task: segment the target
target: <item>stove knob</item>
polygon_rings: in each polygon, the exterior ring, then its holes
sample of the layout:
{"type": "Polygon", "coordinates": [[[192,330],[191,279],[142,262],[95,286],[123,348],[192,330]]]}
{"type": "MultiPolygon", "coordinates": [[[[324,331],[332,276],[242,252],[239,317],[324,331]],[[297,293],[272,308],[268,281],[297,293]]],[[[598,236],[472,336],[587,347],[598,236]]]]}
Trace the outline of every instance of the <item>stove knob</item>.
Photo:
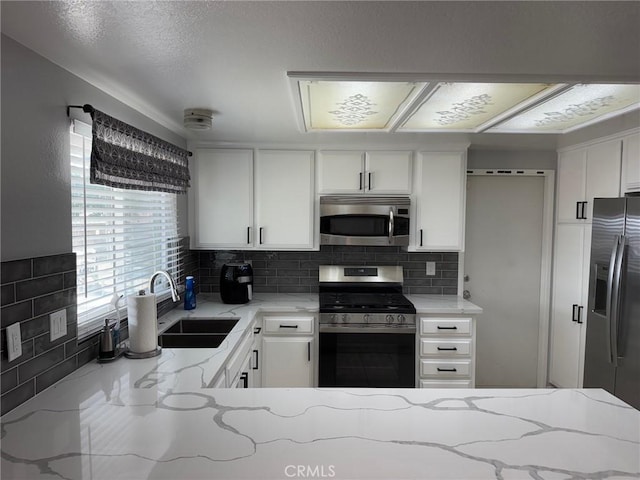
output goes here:
{"type": "Polygon", "coordinates": [[[336,314],[331,314],[330,321],[332,323],[337,323],[338,319],[336,314]]]}
{"type": "Polygon", "coordinates": [[[348,314],[344,313],[346,314],[342,314],[342,321],[343,323],[347,323],[349,322],[349,318],[348,314]]]}
{"type": "Polygon", "coordinates": [[[402,324],[404,324],[406,320],[404,316],[405,315],[399,314],[397,318],[399,323],[402,324]]]}
{"type": "Polygon", "coordinates": [[[363,318],[363,322],[365,323],[369,323],[370,317],[370,315],[368,314],[364,314],[363,318]]]}
{"type": "Polygon", "coordinates": [[[388,324],[392,324],[394,320],[393,316],[391,315],[387,315],[386,317],[386,321],[388,324]]]}

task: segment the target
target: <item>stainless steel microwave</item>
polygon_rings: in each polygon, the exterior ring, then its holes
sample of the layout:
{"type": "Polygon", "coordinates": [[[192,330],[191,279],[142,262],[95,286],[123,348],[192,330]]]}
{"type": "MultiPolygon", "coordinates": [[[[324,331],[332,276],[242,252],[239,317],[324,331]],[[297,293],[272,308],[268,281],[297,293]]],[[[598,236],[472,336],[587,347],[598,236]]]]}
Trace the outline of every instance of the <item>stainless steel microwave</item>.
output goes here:
{"type": "Polygon", "coordinates": [[[321,196],[320,201],[320,245],[327,245],[409,246],[410,218],[410,197],[343,196],[321,196]]]}

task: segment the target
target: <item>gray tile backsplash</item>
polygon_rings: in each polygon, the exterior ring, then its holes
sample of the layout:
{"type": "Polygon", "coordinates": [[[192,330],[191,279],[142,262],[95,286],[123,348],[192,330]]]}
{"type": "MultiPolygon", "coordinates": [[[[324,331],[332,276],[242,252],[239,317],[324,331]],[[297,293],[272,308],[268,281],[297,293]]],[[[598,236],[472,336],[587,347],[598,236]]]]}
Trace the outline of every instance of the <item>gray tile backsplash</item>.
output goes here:
{"type": "Polygon", "coordinates": [[[297,252],[277,251],[199,251],[199,259],[200,291],[209,293],[219,291],[221,265],[228,263],[251,261],[254,273],[254,291],[274,293],[304,293],[317,292],[319,266],[325,264],[366,265],[400,265],[404,267],[404,291],[408,294],[457,294],[458,260],[458,253],[426,252],[407,252],[397,247],[323,246],[320,251],[297,252]],[[426,276],[426,261],[433,261],[436,265],[436,275],[426,276]]]}
{"type": "MultiPolygon", "coordinates": [[[[76,263],[75,254],[64,254],[6,262],[2,262],[0,269],[1,298],[0,348],[0,414],[6,413],[87,363],[97,359],[99,334],[94,335],[78,343],[77,331],[76,278],[76,263]],[[7,358],[6,327],[16,322],[20,322],[22,342],[22,355],[10,363],[7,358]],[[67,310],[67,335],[52,342],[50,340],[49,313],[63,308],[67,310]]],[[[199,285],[199,254],[188,250],[188,237],[180,241],[182,273],[176,281],[179,285],[184,284],[185,275],[194,275],[199,285]]],[[[158,304],[158,314],[162,315],[175,306],[170,298],[158,304]]],[[[121,332],[121,339],[129,338],[125,319],[121,332]]]]}

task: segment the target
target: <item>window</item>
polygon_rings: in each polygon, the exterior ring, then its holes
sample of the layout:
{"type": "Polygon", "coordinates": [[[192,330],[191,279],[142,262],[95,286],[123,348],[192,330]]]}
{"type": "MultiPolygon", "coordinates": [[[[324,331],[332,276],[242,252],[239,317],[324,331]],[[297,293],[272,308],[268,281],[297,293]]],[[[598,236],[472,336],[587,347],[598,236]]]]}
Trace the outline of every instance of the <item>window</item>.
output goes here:
{"type": "MultiPolygon", "coordinates": [[[[176,195],[171,193],[124,190],[90,183],[91,126],[75,120],[71,126],[70,143],[72,229],[72,243],[77,262],[78,337],[81,338],[99,329],[107,315],[114,313],[110,305],[115,294],[124,296],[121,306],[125,304],[127,296],[147,287],[150,278],[156,270],[167,270],[177,282],[182,272],[178,231],[176,195]]],[[[156,287],[156,292],[164,299],[163,290],[168,290],[167,284],[156,287]]]]}

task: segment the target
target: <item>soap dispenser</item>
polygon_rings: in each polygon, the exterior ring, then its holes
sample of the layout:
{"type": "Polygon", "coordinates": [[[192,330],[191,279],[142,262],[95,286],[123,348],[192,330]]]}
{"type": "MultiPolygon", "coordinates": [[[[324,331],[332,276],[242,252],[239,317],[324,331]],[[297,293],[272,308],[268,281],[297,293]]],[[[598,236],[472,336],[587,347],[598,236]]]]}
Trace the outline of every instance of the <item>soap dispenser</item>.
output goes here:
{"type": "Polygon", "coordinates": [[[194,276],[187,276],[185,281],[184,310],[191,310],[196,308],[196,295],[194,285],[194,276]]]}
{"type": "Polygon", "coordinates": [[[109,319],[105,319],[105,324],[101,333],[99,348],[99,359],[113,359],[115,356],[115,349],[114,345],[112,328],[109,325],[109,319]]]}

